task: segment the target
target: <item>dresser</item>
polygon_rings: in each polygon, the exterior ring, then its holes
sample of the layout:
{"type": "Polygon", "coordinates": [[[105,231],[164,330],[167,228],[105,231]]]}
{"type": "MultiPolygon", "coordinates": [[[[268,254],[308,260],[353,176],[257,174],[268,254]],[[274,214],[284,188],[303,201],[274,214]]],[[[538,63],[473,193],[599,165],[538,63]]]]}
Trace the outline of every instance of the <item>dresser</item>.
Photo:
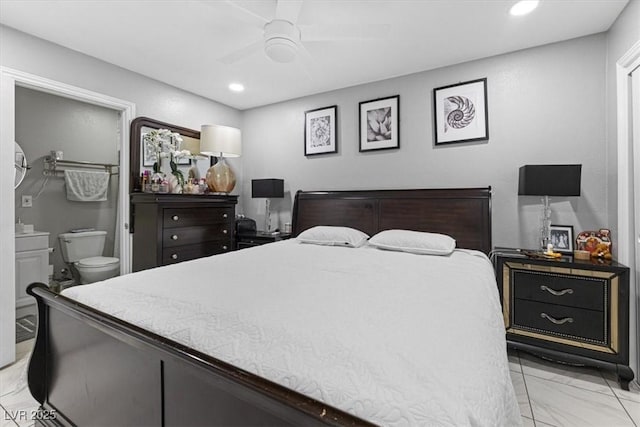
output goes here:
{"type": "Polygon", "coordinates": [[[634,377],[629,365],[629,268],[615,262],[608,262],[595,259],[582,261],[567,257],[557,260],[533,259],[516,255],[498,255],[496,259],[496,272],[508,342],[510,347],[527,351],[558,362],[598,367],[616,372],[622,388],[628,390],[628,384],[634,377]]]}
{"type": "Polygon", "coordinates": [[[237,202],[237,196],[219,195],[189,195],[142,193],[132,193],[131,197],[131,226],[130,230],[133,235],[133,272],[231,251],[235,248],[234,233],[235,209],[237,202]]]}

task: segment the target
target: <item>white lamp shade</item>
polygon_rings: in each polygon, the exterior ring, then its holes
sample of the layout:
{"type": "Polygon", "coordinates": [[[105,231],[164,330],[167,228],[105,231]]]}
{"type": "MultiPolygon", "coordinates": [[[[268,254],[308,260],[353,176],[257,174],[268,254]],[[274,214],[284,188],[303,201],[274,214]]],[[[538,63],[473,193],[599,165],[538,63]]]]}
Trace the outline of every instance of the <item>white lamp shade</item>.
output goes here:
{"type": "Polygon", "coordinates": [[[211,156],[238,157],[242,154],[241,143],[241,133],[240,129],[226,126],[216,125],[202,125],[201,129],[200,148],[200,153],[211,156]]]}

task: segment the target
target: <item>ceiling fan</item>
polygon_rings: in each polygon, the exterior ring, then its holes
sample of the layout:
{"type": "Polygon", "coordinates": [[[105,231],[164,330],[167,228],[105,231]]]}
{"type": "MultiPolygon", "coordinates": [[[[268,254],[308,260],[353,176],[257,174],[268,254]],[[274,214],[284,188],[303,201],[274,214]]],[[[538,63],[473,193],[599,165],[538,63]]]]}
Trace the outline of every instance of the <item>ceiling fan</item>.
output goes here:
{"type": "Polygon", "coordinates": [[[266,55],[272,60],[279,63],[289,63],[299,58],[307,68],[312,58],[304,43],[311,42],[326,42],[346,40],[373,40],[386,37],[389,32],[389,25],[372,24],[324,25],[317,24],[307,25],[297,25],[298,18],[304,2],[303,0],[277,0],[274,19],[269,19],[243,6],[236,0],[226,0],[225,3],[253,20],[263,28],[263,38],[237,50],[219,58],[218,61],[227,64],[232,64],[258,52],[263,49],[266,55]]]}

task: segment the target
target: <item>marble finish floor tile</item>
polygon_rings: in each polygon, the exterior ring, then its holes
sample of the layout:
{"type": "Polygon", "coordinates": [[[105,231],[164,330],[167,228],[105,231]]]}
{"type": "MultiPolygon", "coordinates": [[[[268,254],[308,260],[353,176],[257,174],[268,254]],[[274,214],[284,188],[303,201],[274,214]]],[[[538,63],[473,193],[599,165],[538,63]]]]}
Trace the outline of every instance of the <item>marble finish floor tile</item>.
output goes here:
{"type": "Polygon", "coordinates": [[[17,424],[10,418],[9,414],[5,411],[3,407],[0,406],[0,427],[17,427],[17,424]]]}
{"type": "Polygon", "coordinates": [[[521,417],[523,427],[536,427],[536,425],[534,421],[530,418],[524,417],[525,416],[521,417]]]}
{"type": "Polygon", "coordinates": [[[615,395],[599,370],[595,368],[566,365],[545,360],[532,355],[521,352],[520,359],[522,370],[525,376],[533,376],[547,380],[588,390],[612,396],[615,395]]]}
{"type": "Polygon", "coordinates": [[[529,418],[533,418],[529,398],[522,373],[511,371],[510,373],[512,382],[516,395],[521,415],[521,416],[529,418]]]}
{"type": "Polygon", "coordinates": [[[34,417],[40,404],[31,396],[29,389],[25,386],[10,394],[0,397],[0,404],[10,416],[15,417],[16,424],[21,427],[30,426],[34,424],[34,417]]]}
{"type": "Polygon", "coordinates": [[[636,425],[636,426],[640,426],[640,402],[636,402],[628,400],[621,399],[620,401],[623,406],[636,425]]]}
{"type": "Polygon", "coordinates": [[[0,396],[5,396],[15,391],[16,386],[26,374],[26,370],[28,363],[28,357],[24,355],[21,359],[6,367],[0,370],[0,396]]]}
{"type": "Polygon", "coordinates": [[[633,427],[634,424],[620,402],[618,398],[555,381],[551,381],[534,376],[525,375],[525,380],[531,404],[534,420],[558,427],[581,427],[594,426],[621,427],[626,426],[633,427]]]}
{"type": "Polygon", "coordinates": [[[636,383],[637,379],[633,378],[635,379],[629,385],[630,390],[628,391],[621,389],[620,385],[616,376],[613,372],[609,371],[604,371],[603,375],[609,385],[615,394],[617,396],[621,399],[632,401],[640,404],[640,386],[636,383]]]}
{"type": "Polygon", "coordinates": [[[508,350],[509,369],[512,371],[518,372],[522,372],[522,368],[520,362],[519,356],[517,350],[508,350]]]}

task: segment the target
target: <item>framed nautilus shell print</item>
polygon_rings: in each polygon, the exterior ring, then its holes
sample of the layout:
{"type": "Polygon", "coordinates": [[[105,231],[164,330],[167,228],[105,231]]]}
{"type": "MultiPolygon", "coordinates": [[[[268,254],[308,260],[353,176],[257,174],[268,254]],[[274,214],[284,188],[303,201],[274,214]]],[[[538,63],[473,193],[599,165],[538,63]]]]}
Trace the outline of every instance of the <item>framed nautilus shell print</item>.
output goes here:
{"type": "Polygon", "coordinates": [[[391,149],[398,149],[400,144],[399,133],[399,95],[389,97],[369,101],[359,102],[359,108],[360,124],[359,128],[360,142],[359,152],[367,151],[391,149]]]}
{"type": "Polygon", "coordinates": [[[489,140],[488,124],[487,91],[487,78],[474,80],[433,89],[435,131],[435,145],[476,141],[489,140]]]}

